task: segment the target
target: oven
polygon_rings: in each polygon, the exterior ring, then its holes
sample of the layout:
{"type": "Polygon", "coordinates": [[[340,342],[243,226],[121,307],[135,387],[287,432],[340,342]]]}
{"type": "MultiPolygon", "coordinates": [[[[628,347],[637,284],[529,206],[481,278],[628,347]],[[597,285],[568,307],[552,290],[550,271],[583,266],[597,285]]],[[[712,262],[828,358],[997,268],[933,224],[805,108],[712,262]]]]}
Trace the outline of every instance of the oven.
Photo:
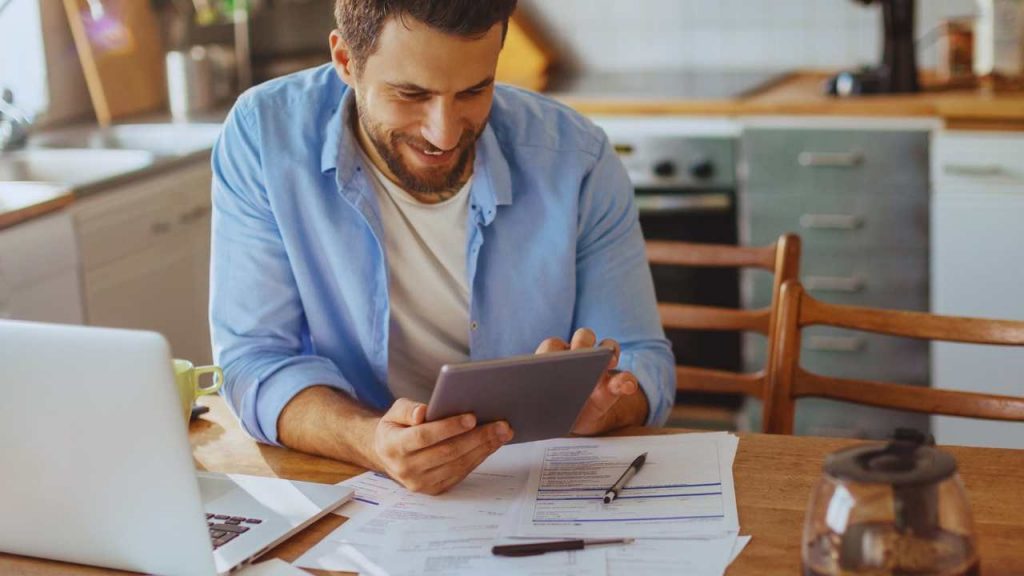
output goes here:
{"type": "MultiPolygon", "coordinates": [[[[635,191],[644,238],[735,245],[737,241],[736,187],[736,160],[740,129],[736,123],[722,119],[703,120],[657,117],[594,117],[594,121],[605,130],[627,170],[635,191]]],[[[651,266],[658,300],[739,308],[739,270],[727,268],[688,268],[651,266]]],[[[683,331],[672,330],[667,333],[679,364],[741,371],[741,335],[733,332],[683,331]]],[[[680,401],[738,409],[742,399],[735,395],[687,394],[680,401]]]]}

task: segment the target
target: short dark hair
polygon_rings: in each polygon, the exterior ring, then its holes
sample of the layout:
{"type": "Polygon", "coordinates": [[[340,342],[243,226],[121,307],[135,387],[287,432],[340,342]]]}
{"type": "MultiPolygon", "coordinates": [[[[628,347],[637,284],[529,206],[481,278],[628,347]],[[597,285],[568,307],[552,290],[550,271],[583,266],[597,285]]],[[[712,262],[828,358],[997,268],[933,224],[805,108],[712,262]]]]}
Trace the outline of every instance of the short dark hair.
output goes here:
{"type": "Polygon", "coordinates": [[[335,0],[335,16],[339,32],[351,52],[356,72],[361,72],[366,59],[375,51],[380,32],[388,19],[392,17],[411,17],[445,33],[470,38],[481,36],[499,22],[506,25],[517,4],[517,0],[335,0]]]}

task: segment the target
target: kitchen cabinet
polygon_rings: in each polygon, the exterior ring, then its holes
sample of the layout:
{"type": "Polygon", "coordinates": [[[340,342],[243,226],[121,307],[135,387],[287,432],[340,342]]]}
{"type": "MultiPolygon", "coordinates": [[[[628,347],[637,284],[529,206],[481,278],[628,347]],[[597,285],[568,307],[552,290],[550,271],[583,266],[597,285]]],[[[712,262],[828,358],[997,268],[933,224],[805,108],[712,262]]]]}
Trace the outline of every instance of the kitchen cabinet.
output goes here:
{"type": "Polygon", "coordinates": [[[212,361],[207,313],[210,241],[210,192],[211,172],[206,159],[75,202],[74,212],[83,268],[84,298],[87,323],[93,325],[153,330],[161,333],[169,340],[174,355],[203,365],[212,361]]]}
{"type": "MultiPolygon", "coordinates": [[[[934,137],[932,171],[935,190],[932,200],[932,310],[942,314],[1015,320],[1024,320],[1024,303],[1019,288],[1024,285],[1024,267],[1020,266],[1024,237],[1024,135],[1016,133],[939,132],[934,137]]],[[[932,347],[933,387],[1024,397],[1024,348],[944,343],[934,343],[932,347]]],[[[948,417],[932,417],[932,428],[940,443],[1024,449],[1024,424],[948,417]]]]}
{"type": "MultiPolygon", "coordinates": [[[[739,229],[741,244],[768,245],[784,232],[797,232],[803,239],[801,281],[813,297],[832,303],[921,311],[928,309],[929,135],[935,124],[931,121],[907,120],[781,119],[749,120],[744,127],[741,145],[739,229]]],[[[800,362],[807,370],[825,375],[899,382],[925,386],[929,384],[929,348],[924,342],[832,328],[812,327],[805,331],[800,362]]],[[[798,400],[795,430],[800,434],[877,438],[885,437],[900,425],[928,429],[928,419],[924,416],[818,399],[798,400]]],[[[772,277],[757,270],[742,275],[742,297],[745,307],[769,306],[772,277]]],[[[757,334],[744,338],[744,365],[752,371],[764,366],[766,340],[757,334]]]]}
{"type": "Polygon", "coordinates": [[[74,324],[83,323],[83,314],[80,290],[79,263],[71,217],[67,212],[63,211],[28,221],[0,231],[0,318],[74,324]]]}

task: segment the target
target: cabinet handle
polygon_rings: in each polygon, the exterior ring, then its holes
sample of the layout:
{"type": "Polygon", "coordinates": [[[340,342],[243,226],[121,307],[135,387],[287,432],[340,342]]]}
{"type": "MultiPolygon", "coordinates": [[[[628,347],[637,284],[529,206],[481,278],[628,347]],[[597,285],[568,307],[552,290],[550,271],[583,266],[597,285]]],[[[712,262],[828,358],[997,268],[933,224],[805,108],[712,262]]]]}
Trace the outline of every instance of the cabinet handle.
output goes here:
{"type": "Polygon", "coordinates": [[[847,353],[858,352],[863,349],[865,342],[864,338],[858,337],[824,336],[814,335],[806,338],[804,347],[810,351],[840,352],[847,353]]]}
{"type": "Polygon", "coordinates": [[[807,229],[853,230],[862,228],[864,221],[862,217],[853,215],[835,214],[804,214],[799,219],[800,227],[807,229]]]}
{"type": "Polygon", "coordinates": [[[1005,171],[1003,167],[999,165],[990,164],[984,165],[956,164],[943,164],[943,170],[945,174],[956,176],[981,177],[994,177],[1004,175],[1005,171]]]}
{"type": "Polygon", "coordinates": [[[862,291],[865,286],[864,280],[855,276],[845,277],[813,276],[803,277],[803,284],[807,290],[830,292],[854,293],[862,291]]]}
{"type": "Polygon", "coordinates": [[[652,214],[688,212],[715,212],[728,211],[732,205],[732,200],[730,195],[726,193],[706,193],[702,194],[672,193],[653,194],[642,193],[635,196],[638,209],[641,214],[652,214]]]}
{"type": "Polygon", "coordinates": [[[844,168],[852,168],[861,165],[864,161],[864,154],[858,151],[843,153],[815,152],[804,151],[798,155],[798,162],[801,167],[821,167],[844,168]]]}
{"type": "Polygon", "coordinates": [[[168,222],[162,221],[160,222],[155,222],[152,224],[150,229],[152,234],[157,235],[162,235],[168,233],[171,229],[171,224],[168,222]]]}

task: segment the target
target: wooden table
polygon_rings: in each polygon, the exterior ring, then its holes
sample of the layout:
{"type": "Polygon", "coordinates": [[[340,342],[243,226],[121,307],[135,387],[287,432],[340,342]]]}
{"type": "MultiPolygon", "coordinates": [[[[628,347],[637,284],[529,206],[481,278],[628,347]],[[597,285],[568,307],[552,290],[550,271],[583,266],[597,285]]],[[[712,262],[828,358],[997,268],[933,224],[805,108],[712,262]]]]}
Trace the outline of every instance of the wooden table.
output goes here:
{"type": "MultiPolygon", "coordinates": [[[[800,573],[800,543],[804,513],[810,491],[819,476],[825,454],[856,442],[850,440],[751,434],[742,434],[735,462],[734,473],[741,533],[753,535],[752,541],[727,572],[728,576],[757,575],[794,575],[800,573]]],[[[1024,450],[1009,450],[948,447],[959,463],[961,476],[967,489],[976,522],[982,561],[982,574],[988,576],[1024,574],[1024,450]]],[[[206,397],[200,401],[211,407],[211,412],[190,427],[196,467],[210,471],[240,473],[333,483],[363,472],[361,468],[256,443],[245,434],[219,397],[206,397]]],[[[0,575],[114,574],[119,572],[0,554],[0,575]]],[[[291,562],[345,520],[330,514],[272,551],[270,555],[291,562]]],[[[649,434],[653,431],[637,428],[624,433],[649,434]]],[[[680,430],[661,430],[656,433],[676,433],[680,430]]]]}

